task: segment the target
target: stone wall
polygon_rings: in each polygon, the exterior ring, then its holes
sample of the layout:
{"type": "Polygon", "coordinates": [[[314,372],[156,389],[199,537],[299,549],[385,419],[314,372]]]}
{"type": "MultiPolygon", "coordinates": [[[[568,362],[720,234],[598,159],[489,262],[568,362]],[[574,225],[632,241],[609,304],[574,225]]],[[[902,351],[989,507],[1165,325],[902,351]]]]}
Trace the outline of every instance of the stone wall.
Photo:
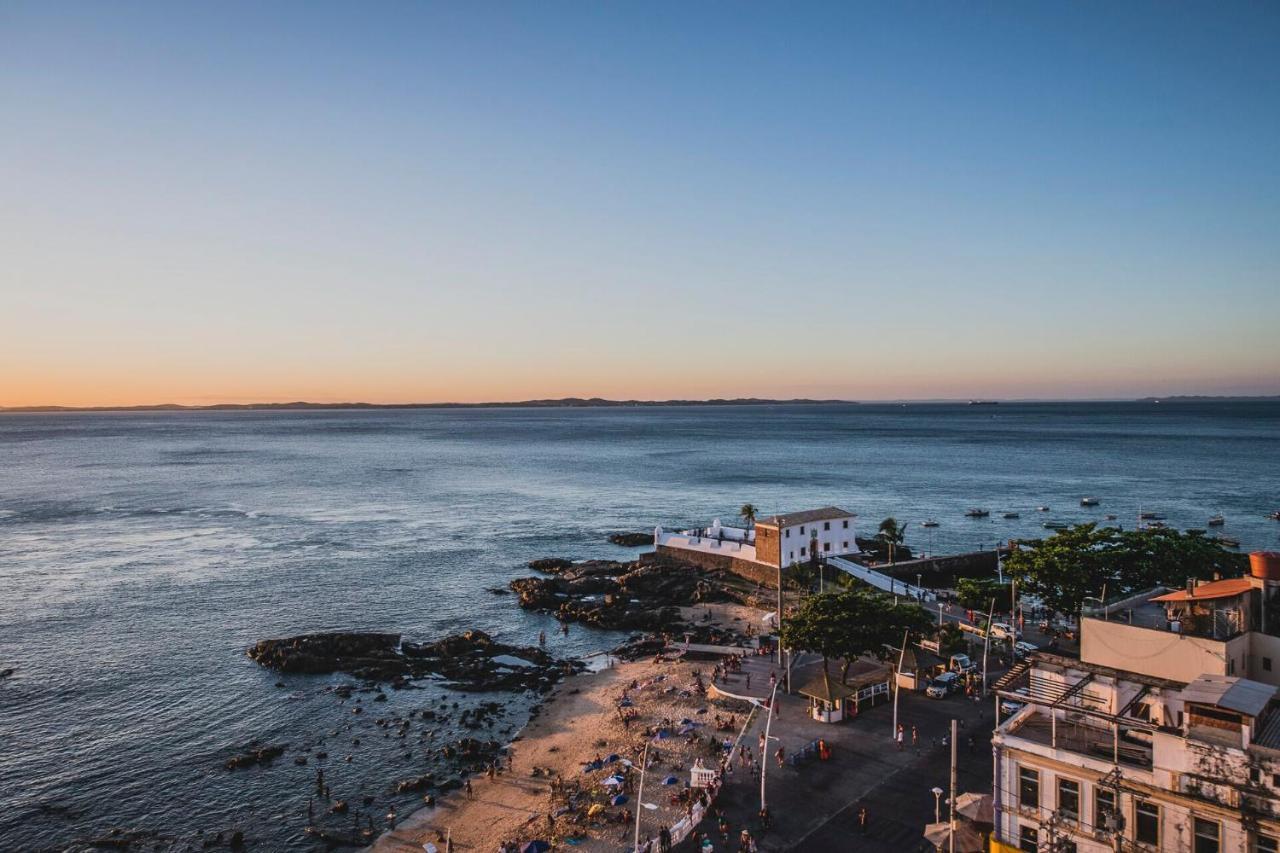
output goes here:
{"type": "Polygon", "coordinates": [[[781,564],[781,552],[780,531],[775,527],[756,525],[755,530],[755,543],[757,559],[772,566],[777,566],[781,564]]]}
{"type": "Polygon", "coordinates": [[[673,561],[712,570],[725,570],[768,587],[776,589],[778,572],[776,568],[722,554],[714,554],[664,546],[657,546],[653,559],[673,561]]]}
{"type": "Polygon", "coordinates": [[[935,589],[953,589],[958,578],[987,578],[997,575],[996,553],[992,551],[979,551],[969,553],[932,557],[900,562],[892,565],[882,563],[871,567],[883,574],[914,584],[920,574],[923,587],[935,589]]]}

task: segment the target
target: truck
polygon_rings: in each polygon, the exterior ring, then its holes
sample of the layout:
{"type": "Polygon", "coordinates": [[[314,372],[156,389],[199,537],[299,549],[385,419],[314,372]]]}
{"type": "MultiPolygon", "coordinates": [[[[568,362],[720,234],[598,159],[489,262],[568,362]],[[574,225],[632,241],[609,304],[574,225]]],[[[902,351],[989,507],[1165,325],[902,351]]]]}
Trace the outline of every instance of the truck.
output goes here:
{"type": "Polygon", "coordinates": [[[978,671],[977,665],[965,654],[953,654],[949,660],[949,670],[964,675],[978,671]]]}

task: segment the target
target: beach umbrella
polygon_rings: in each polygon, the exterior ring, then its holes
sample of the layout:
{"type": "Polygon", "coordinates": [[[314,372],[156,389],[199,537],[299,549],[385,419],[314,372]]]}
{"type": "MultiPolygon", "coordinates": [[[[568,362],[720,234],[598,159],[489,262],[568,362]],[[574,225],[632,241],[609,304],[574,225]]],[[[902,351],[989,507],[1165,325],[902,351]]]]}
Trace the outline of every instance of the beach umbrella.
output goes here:
{"type": "Polygon", "coordinates": [[[669,776],[664,779],[662,784],[667,786],[674,785],[678,784],[678,779],[674,776],[669,776]]]}
{"type": "Polygon", "coordinates": [[[669,737],[669,733],[664,729],[660,729],[655,735],[655,739],[661,740],[669,737]]]}
{"type": "Polygon", "coordinates": [[[690,733],[694,730],[692,726],[683,726],[678,730],[678,734],[683,735],[690,733]]]}
{"type": "Polygon", "coordinates": [[[628,801],[628,797],[623,794],[618,794],[611,799],[611,804],[615,806],[623,805],[628,801]]]}
{"type": "Polygon", "coordinates": [[[611,753],[608,757],[604,758],[606,763],[610,763],[618,761],[621,757],[615,753],[611,753]]]}
{"type": "Polygon", "coordinates": [[[438,849],[436,845],[430,842],[426,842],[422,846],[424,853],[438,853],[438,849]]]}
{"type": "Polygon", "coordinates": [[[540,839],[527,842],[521,849],[521,853],[546,853],[551,849],[550,844],[546,841],[540,839]]]}
{"type": "Polygon", "coordinates": [[[604,779],[601,784],[607,787],[621,786],[623,784],[623,780],[619,777],[615,776],[611,776],[604,779]]]}
{"type": "Polygon", "coordinates": [[[956,812],[961,815],[977,823],[994,824],[994,818],[993,799],[991,795],[972,793],[965,793],[958,796],[956,800],[956,812]]]}
{"type": "MultiPolygon", "coordinates": [[[[956,826],[954,850],[958,853],[980,853],[984,848],[981,836],[972,826],[965,822],[958,821],[956,826]]],[[[950,827],[949,822],[944,821],[927,825],[924,832],[924,838],[937,848],[944,849],[950,849],[950,827]]]]}
{"type": "Polygon", "coordinates": [[[632,761],[625,758],[620,759],[620,761],[624,766],[629,767],[634,766],[632,761]]]}
{"type": "Polygon", "coordinates": [[[600,770],[603,766],[603,761],[599,760],[594,760],[590,763],[593,770],[600,770]]]}

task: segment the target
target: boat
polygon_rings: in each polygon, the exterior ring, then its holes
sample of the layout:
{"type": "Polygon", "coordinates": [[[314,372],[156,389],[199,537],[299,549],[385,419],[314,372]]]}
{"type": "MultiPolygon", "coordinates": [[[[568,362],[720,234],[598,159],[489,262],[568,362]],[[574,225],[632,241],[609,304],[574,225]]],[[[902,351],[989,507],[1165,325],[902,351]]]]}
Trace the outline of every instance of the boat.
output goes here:
{"type": "Polygon", "coordinates": [[[1070,527],[1067,523],[1059,521],[1045,521],[1042,526],[1046,529],[1058,531],[1065,530],[1070,527]]]}
{"type": "Polygon", "coordinates": [[[1037,507],[1037,511],[1042,512],[1046,512],[1050,510],[1050,507],[1042,505],[1037,507]]]}
{"type": "Polygon", "coordinates": [[[1082,497],[1079,504],[1084,507],[1089,507],[1098,506],[1100,502],[1099,499],[1091,497],[1082,497]]]}
{"type": "Polygon", "coordinates": [[[1117,520],[1117,515],[1113,514],[1107,514],[1105,517],[1106,520],[1112,521],[1117,520]]]}
{"type": "Polygon", "coordinates": [[[1210,517],[1207,522],[1208,526],[1213,527],[1223,526],[1225,523],[1225,518],[1220,514],[1210,517]]]}
{"type": "Polygon", "coordinates": [[[966,517],[977,518],[981,518],[986,517],[990,514],[988,510],[977,508],[970,508],[965,513],[966,517]]]}
{"type": "Polygon", "coordinates": [[[931,528],[938,527],[939,525],[938,521],[931,519],[921,522],[921,526],[927,528],[931,528]]]}
{"type": "Polygon", "coordinates": [[[1280,520],[1280,509],[1269,514],[1269,518],[1275,520],[1280,520]]]}
{"type": "Polygon", "coordinates": [[[1142,526],[1146,529],[1152,530],[1165,529],[1167,526],[1163,521],[1150,521],[1142,526]]]}
{"type": "Polygon", "coordinates": [[[1144,511],[1139,513],[1139,518],[1142,520],[1164,520],[1166,516],[1160,513],[1152,511],[1144,511]]]}
{"type": "Polygon", "coordinates": [[[1215,538],[1218,543],[1226,547],[1237,548],[1240,546],[1240,541],[1231,537],[1219,536],[1215,538]]]}
{"type": "Polygon", "coordinates": [[[1008,519],[1016,519],[1020,518],[1020,513],[1011,511],[1003,513],[1003,518],[1008,519]]]}
{"type": "Polygon", "coordinates": [[[972,399],[968,401],[968,405],[973,406],[989,406],[998,405],[998,401],[978,400],[972,399]]]}

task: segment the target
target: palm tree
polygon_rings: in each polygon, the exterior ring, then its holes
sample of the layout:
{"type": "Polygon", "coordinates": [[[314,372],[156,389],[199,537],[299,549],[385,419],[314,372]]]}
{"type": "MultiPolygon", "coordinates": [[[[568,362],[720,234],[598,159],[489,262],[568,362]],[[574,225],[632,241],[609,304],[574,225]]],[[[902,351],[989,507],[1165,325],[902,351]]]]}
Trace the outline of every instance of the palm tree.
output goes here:
{"type": "Polygon", "coordinates": [[[887,517],[879,524],[877,537],[887,544],[890,564],[894,563],[894,556],[895,546],[903,542],[905,534],[904,528],[892,517],[887,517]]]}
{"type": "Polygon", "coordinates": [[[757,509],[752,503],[746,503],[739,509],[739,514],[745,521],[749,529],[753,525],[757,515],[757,509]]]}

